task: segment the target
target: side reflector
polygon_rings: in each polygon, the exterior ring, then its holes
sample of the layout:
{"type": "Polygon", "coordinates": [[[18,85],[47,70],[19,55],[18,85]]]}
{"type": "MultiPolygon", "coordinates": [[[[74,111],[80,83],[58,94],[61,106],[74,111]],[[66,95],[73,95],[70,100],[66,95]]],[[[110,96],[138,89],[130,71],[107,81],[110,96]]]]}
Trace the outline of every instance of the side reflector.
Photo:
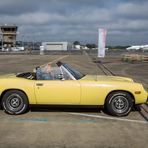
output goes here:
{"type": "Polygon", "coordinates": [[[135,94],[141,94],[141,91],[135,91],[135,94]]]}

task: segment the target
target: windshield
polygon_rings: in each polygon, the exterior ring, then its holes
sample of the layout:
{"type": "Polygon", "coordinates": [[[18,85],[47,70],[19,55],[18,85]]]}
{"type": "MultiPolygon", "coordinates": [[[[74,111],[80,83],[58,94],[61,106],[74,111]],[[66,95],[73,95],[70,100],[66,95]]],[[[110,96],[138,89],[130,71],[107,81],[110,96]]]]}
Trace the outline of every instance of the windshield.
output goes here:
{"type": "Polygon", "coordinates": [[[76,80],[80,79],[85,76],[85,75],[71,67],[70,65],[64,63],[63,66],[74,76],[76,80]]]}

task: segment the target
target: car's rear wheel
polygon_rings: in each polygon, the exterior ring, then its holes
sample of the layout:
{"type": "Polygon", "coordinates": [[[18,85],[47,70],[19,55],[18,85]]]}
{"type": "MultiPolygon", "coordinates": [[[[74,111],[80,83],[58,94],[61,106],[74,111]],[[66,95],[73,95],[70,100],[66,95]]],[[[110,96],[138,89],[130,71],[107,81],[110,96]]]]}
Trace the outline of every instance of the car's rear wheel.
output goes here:
{"type": "Polygon", "coordinates": [[[132,108],[133,104],[132,98],[130,94],[126,92],[122,91],[116,91],[118,92],[114,92],[110,94],[109,95],[106,100],[106,104],[105,105],[107,110],[111,115],[118,116],[123,116],[128,115],[132,108]]]}
{"type": "Polygon", "coordinates": [[[2,101],[3,110],[4,109],[6,113],[10,114],[14,114],[16,115],[20,114],[25,113],[28,107],[28,101],[27,97],[22,91],[16,90],[9,90],[11,91],[7,91],[3,96],[2,101]]]}

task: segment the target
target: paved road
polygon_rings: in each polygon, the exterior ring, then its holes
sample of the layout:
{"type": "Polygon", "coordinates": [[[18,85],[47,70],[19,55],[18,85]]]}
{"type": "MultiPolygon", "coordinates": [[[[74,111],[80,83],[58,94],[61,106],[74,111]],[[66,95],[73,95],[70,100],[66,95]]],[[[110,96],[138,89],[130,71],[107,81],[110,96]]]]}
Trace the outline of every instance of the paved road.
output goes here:
{"type": "Polygon", "coordinates": [[[61,147],[66,148],[64,147],[76,148],[74,147],[83,148],[97,147],[110,148],[141,148],[146,148],[148,143],[147,144],[148,131],[147,133],[148,124],[130,122],[126,122],[113,120],[101,119],[88,117],[71,115],[69,112],[30,112],[26,114],[19,116],[11,116],[7,115],[0,111],[0,147],[4,148],[5,147],[17,148],[18,147],[26,148],[26,147],[30,148],[34,147],[38,148],[39,147],[43,148],[46,147],[52,148],[57,147],[61,147]]]}
{"type": "MultiPolygon", "coordinates": [[[[59,147],[84,148],[82,147],[88,148],[92,147],[111,148],[147,148],[148,142],[148,125],[143,117],[140,115],[138,111],[132,111],[127,117],[121,118],[124,120],[118,120],[115,118],[111,119],[110,120],[111,116],[109,116],[101,110],[97,109],[68,109],[50,108],[46,109],[36,108],[32,108],[32,110],[25,114],[16,116],[11,116],[6,114],[0,109],[0,147],[4,148],[4,147],[8,148],[9,147],[13,148],[22,147],[27,148],[37,147],[42,148],[46,147],[50,148],[59,147]],[[136,122],[141,121],[143,122],[136,122]]],[[[35,55],[30,56],[26,55],[0,55],[0,74],[24,71],[30,71],[36,66],[52,61],[61,57],[57,55],[55,56],[51,56],[47,55],[43,56],[35,55]]],[[[90,61],[86,56],[69,56],[62,60],[69,62],[74,66],[81,70],[85,73],[93,74],[96,72],[96,68],[95,64],[90,61]]],[[[100,70],[97,71],[101,74],[100,70]]]]}

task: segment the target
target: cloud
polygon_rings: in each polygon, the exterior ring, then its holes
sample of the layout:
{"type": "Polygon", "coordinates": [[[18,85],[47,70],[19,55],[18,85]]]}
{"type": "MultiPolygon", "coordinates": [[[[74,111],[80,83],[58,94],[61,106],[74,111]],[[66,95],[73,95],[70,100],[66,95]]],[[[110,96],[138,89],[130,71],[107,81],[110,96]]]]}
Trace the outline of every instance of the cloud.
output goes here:
{"type": "Polygon", "coordinates": [[[125,17],[131,19],[148,19],[148,12],[147,5],[148,7],[148,2],[138,4],[132,3],[131,2],[129,3],[123,4],[118,6],[117,10],[119,14],[123,17],[125,17]]]}
{"type": "Polygon", "coordinates": [[[6,15],[5,17],[1,16],[0,17],[1,21],[6,23],[9,24],[15,24],[24,25],[28,24],[41,25],[47,23],[48,23],[49,19],[50,21],[50,16],[46,13],[40,12],[37,12],[33,13],[28,13],[15,16],[10,16],[6,15]]]}
{"type": "Polygon", "coordinates": [[[97,42],[97,31],[99,27],[103,27],[108,29],[108,33],[107,40],[108,44],[128,44],[133,43],[138,44],[143,44],[148,42],[147,36],[148,34],[148,4],[147,0],[112,0],[108,1],[100,0],[74,0],[76,1],[68,0],[33,0],[29,1],[25,0],[0,0],[0,18],[1,24],[14,24],[19,25],[19,29],[20,35],[17,37],[21,39],[22,34],[25,34],[26,38],[22,37],[25,39],[34,39],[42,41],[61,41],[65,40],[70,41],[81,40],[79,41],[83,43],[90,42],[97,42]],[[26,37],[30,35],[30,38],[26,37]],[[140,36],[136,37],[135,35],[140,36]]]}

